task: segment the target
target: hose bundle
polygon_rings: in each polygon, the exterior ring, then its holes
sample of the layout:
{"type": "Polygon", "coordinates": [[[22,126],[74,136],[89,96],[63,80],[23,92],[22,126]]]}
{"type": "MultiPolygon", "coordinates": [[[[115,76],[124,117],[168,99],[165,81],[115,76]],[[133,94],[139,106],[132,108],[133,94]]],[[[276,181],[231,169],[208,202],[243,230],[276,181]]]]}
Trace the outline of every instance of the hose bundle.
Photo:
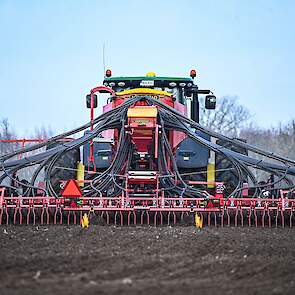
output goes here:
{"type": "Polygon", "coordinates": [[[53,137],[48,140],[8,154],[0,157],[0,185],[17,191],[17,184],[27,187],[23,196],[30,196],[36,189],[43,190],[44,195],[59,197],[52,184],[51,179],[52,171],[56,168],[55,163],[66,153],[83,145],[97,137],[104,131],[110,129],[118,129],[119,137],[115,153],[109,168],[93,177],[91,182],[83,187],[83,195],[104,194],[110,196],[120,194],[125,188],[125,181],[122,175],[127,172],[132,160],[133,148],[129,134],[125,129],[128,108],[139,101],[144,101],[150,105],[158,106],[158,122],[161,131],[159,135],[159,152],[157,164],[160,176],[160,190],[167,192],[172,197],[176,196],[187,197],[201,197],[206,198],[209,194],[204,190],[193,187],[187,184],[178,170],[174,154],[167,137],[167,131],[180,131],[199,144],[217,153],[221,154],[230,161],[238,177],[237,185],[230,195],[241,196],[245,175],[254,190],[253,197],[257,196],[264,187],[277,185],[275,189],[280,188],[280,183],[285,182],[284,189],[294,190],[294,184],[291,179],[295,174],[295,161],[280,156],[263,150],[233,138],[222,135],[204,127],[179,113],[174,109],[158,100],[148,96],[135,96],[117,107],[99,116],[90,122],[75,129],[53,137]],[[256,155],[263,156],[263,161],[234,151],[205,139],[197,135],[196,131],[200,131],[210,136],[244,149],[256,155]],[[276,180],[271,183],[260,185],[251,170],[258,169],[277,176],[276,180]],[[37,168],[28,183],[20,182],[15,176],[18,170],[35,165],[37,168]],[[26,153],[36,151],[55,143],[60,143],[55,147],[34,155],[25,157],[14,161],[15,156],[26,153]],[[63,138],[75,135],[89,128],[92,124],[93,130],[70,142],[60,142],[63,138]],[[46,187],[42,189],[35,185],[38,176],[44,168],[46,187]],[[10,179],[11,185],[3,185],[4,179],[10,179]]]}

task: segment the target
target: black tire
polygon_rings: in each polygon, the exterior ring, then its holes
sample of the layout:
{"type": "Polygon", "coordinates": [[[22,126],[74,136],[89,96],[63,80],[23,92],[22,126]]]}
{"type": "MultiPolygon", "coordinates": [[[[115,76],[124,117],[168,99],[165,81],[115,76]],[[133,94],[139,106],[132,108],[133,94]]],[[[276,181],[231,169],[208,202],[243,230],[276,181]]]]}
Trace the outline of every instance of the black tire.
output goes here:
{"type": "MultiPolygon", "coordinates": [[[[59,194],[61,190],[61,181],[64,181],[72,179],[76,179],[77,170],[77,164],[80,160],[80,150],[81,149],[77,148],[67,152],[58,159],[55,163],[51,172],[50,176],[50,180],[53,188],[56,193],[59,194]]],[[[50,149],[56,147],[56,146],[61,143],[56,143],[47,147],[47,149],[50,149]]]]}
{"type": "MultiPolygon", "coordinates": [[[[239,178],[237,173],[230,160],[219,153],[218,154],[217,152],[215,161],[216,177],[216,181],[219,181],[224,183],[225,187],[224,193],[226,197],[231,195],[231,194],[236,187],[239,181],[239,178]],[[223,171],[218,171],[218,170],[222,170],[223,171]]],[[[218,144],[229,149],[239,153],[247,155],[247,150],[236,146],[228,142],[225,142],[220,140],[216,142],[218,144]]],[[[244,176],[245,178],[245,182],[246,180],[246,176],[244,176]]]]}
{"type": "Polygon", "coordinates": [[[179,169],[179,173],[184,175],[181,177],[186,181],[207,181],[207,175],[206,173],[207,167],[202,167],[200,168],[194,168],[196,169],[188,168],[183,168],[179,169]]]}

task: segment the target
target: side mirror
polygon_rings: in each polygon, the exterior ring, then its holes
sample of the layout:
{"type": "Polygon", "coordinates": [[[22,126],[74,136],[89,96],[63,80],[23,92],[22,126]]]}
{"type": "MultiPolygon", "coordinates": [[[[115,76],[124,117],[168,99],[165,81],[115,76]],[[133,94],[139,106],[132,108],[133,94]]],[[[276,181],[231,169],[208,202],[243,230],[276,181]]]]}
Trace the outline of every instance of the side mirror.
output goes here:
{"type": "Polygon", "coordinates": [[[185,97],[187,97],[191,98],[193,93],[192,89],[185,89],[184,92],[185,97]]]}
{"type": "Polygon", "coordinates": [[[212,95],[207,95],[205,98],[205,108],[208,109],[215,109],[216,107],[216,96],[212,95]]]}
{"type": "MultiPolygon", "coordinates": [[[[91,108],[91,94],[87,94],[89,95],[86,95],[86,104],[87,108],[91,108]]],[[[93,94],[93,107],[96,108],[97,108],[97,95],[95,94],[93,94]]]]}

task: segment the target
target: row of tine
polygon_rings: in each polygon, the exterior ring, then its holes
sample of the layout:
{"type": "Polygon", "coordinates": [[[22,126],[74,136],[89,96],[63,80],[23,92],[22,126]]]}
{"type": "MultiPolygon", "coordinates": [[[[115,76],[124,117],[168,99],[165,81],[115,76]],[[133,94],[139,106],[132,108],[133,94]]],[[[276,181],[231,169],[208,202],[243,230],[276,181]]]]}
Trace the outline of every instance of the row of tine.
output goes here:
{"type": "Polygon", "coordinates": [[[64,210],[60,207],[50,208],[39,208],[30,207],[26,208],[0,208],[0,225],[9,224],[22,225],[20,224],[34,225],[65,224],[69,225],[74,224],[79,224],[85,212],[89,217],[91,223],[97,223],[101,224],[122,226],[126,225],[130,226],[143,225],[163,226],[166,225],[190,225],[194,223],[194,218],[195,214],[199,214],[202,220],[204,226],[226,226],[273,227],[292,227],[295,223],[295,215],[294,210],[270,209],[251,209],[229,208],[218,211],[199,211],[194,210],[190,211],[150,211],[146,210],[130,211],[117,210],[85,211],[78,211],[64,210]]]}

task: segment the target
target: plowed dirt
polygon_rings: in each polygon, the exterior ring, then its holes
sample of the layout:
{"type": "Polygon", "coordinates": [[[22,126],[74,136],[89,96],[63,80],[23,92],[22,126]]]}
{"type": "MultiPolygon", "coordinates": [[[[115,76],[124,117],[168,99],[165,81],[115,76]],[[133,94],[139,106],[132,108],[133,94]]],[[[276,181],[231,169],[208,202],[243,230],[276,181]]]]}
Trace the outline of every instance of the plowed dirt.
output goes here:
{"type": "Polygon", "coordinates": [[[119,227],[94,225],[85,231],[78,226],[39,226],[8,226],[0,228],[0,294],[158,294],[295,294],[295,229],[229,228],[206,228],[200,231],[192,227],[119,227]]]}

